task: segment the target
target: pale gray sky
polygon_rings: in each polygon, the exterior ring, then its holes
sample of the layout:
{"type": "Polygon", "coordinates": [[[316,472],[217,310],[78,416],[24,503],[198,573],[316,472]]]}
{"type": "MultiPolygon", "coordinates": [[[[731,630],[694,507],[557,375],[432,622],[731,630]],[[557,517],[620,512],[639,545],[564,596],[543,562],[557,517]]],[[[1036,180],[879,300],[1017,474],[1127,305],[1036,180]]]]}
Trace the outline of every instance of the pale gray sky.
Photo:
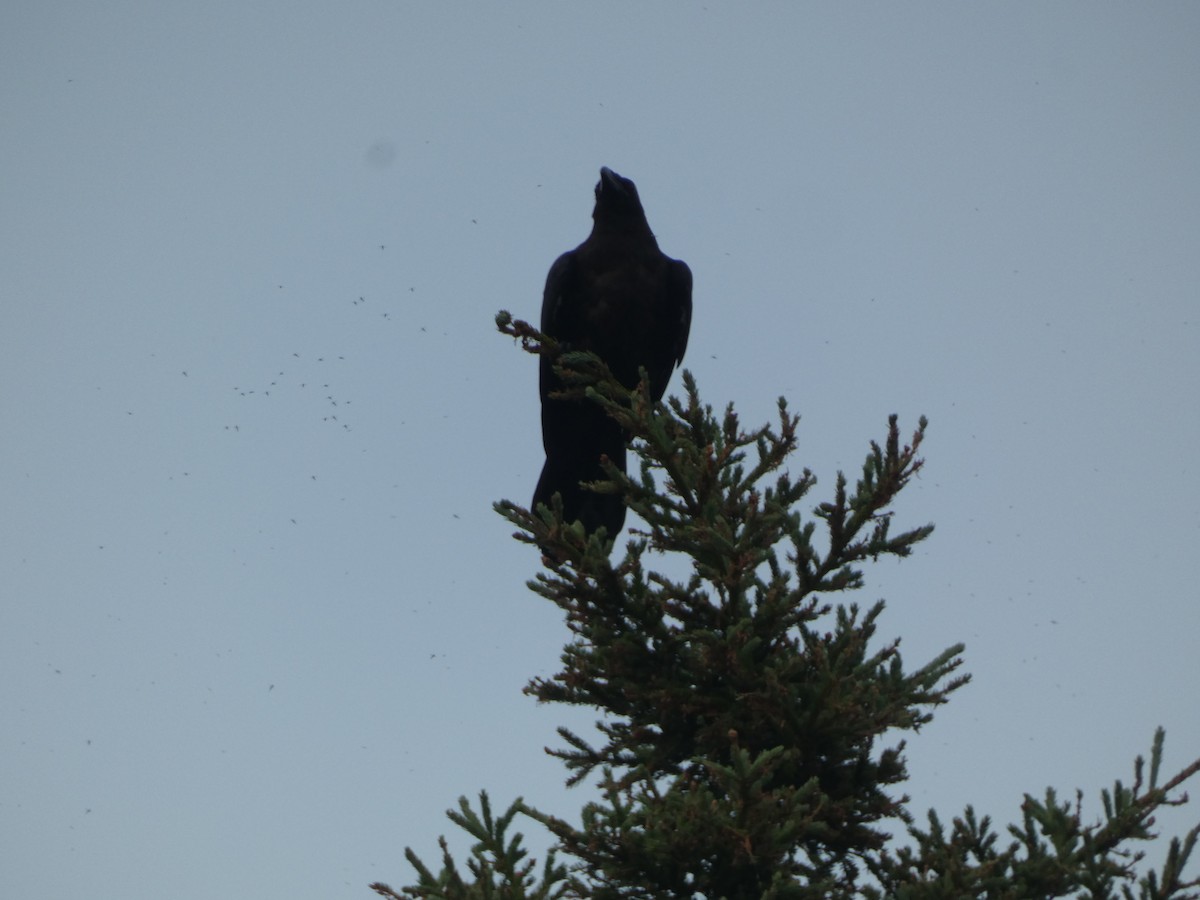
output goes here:
{"type": "MultiPolygon", "coordinates": [[[[860,603],[888,598],[880,637],[901,636],[910,667],[962,639],[974,681],[908,747],[915,809],[957,814],[968,801],[1003,822],[1017,818],[1022,793],[1082,787],[1093,801],[1165,725],[1169,768],[1200,755],[1200,602],[1200,403],[1200,7],[1193,4],[746,4],[76,3],[14,1],[0,13],[0,414],[5,444],[0,496],[0,896],[30,898],[365,898],[368,881],[410,882],[405,844],[435,863],[445,808],[485,787],[502,806],[518,795],[569,818],[586,798],[542,752],[558,722],[587,723],[592,715],[537,707],[519,691],[529,676],[553,673],[566,632],[558,611],[523,588],[539,562],[489,506],[503,496],[527,503],[541,463],[534,362],[492,329],[496,309],[535,319],[549,263],[586,236],[599,166],[635,179],[662,247],[695,271],[695,316],[686,364],[713,405],[735,402],[747,424],[767,420],[780,393],[803,416],[799,457],[823,479],[812,502],[824,499],[840,466],[852,477],[890,412],[931,418],[926,471],[898,503],[898,526],[934,521],[939,529],[911,560],[869,568],[860,603]]],[[[1200,818],[1196,806],[1163,819],[1172,834],[1200,818]]]]}

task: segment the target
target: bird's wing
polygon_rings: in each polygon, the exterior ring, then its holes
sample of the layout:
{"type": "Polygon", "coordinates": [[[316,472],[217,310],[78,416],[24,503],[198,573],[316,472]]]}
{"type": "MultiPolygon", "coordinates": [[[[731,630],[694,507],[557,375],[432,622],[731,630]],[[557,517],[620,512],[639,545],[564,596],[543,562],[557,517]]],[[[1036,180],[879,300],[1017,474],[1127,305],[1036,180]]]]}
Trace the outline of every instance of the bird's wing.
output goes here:
{"type": "Polygon", "coordinates": [[[691,271],[687,264],[679,260],[672,260],[668,266],[667,287],[667,302],[673,360],[675,366],[681,364],[685,353],[689,335],[692,315],[692,291],[693,281],[691,271]]]}
{"type": "MultiPolygon", "coordinates": [[[[577,262],[575,251],[568,251],[557,258],[548,274],[544,291],[540,325],[540,330],[545,334],[559,341],[571,342],[574,338],[576,311],[570,301],[571,294],[577,290],[576,285],[577,262]]],[[[553,362],[551,356],[543,353],[539,361],[539,392],[544,403],[552,391],[560,389],[561,385],[552,368],[553,362]]]]}
{"type": "Polygon", "coordinates": [[[564,296],[572,281],[575,267],[575,251],[568,251],[557,258],[548,273],[544,290],[540,326],[541,332],[556,338],[562,337],[564,296]]]}
{"type": "Polygon", "coordinates": [[[667,258],[665,275],[656,292],[658,301],[655,305],[649,341],[643,350],[651,394],[655,402],[662,399],[674,370],[682,361],[688,341],[692,310],[692,277],[689,267],[683,262],[667,258]]]}

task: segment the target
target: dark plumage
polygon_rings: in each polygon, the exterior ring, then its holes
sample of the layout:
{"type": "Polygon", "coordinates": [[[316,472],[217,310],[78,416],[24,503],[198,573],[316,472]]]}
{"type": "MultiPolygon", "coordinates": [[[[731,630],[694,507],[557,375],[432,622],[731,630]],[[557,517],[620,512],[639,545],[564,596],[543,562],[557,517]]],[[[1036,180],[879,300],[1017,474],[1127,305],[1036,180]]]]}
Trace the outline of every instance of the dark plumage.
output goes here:
{"type": "MultiPolygon", "coordinates": [[[[581,245],[558,258],[547,275],[540,330],[560,342],[564,349],[592,351],[605,361],[617,379],[630,390],[638,386],[640,366],[647,370],[650,392],[656,401],[662,398],[673,370],[682,360],[690,331],[692,276],[687,264],[663,255],[649,227],[634,183],[603,167],[596,187],[593,231],[581,245]]],[[[546,461],[533,498],[533,508],[560,492],[567,523],[579,519],[589,532],[605,526],[609,539],[614,539],[623,526],[626,511],[622,497],[583,490],[579,483],[605,479],[600,462],[602,454],[624,472],[628,435],[596,404],[586,400],[554,400],[548,395],[562,387],[548,356],[540,357],[541,418],[546,461]]]]}

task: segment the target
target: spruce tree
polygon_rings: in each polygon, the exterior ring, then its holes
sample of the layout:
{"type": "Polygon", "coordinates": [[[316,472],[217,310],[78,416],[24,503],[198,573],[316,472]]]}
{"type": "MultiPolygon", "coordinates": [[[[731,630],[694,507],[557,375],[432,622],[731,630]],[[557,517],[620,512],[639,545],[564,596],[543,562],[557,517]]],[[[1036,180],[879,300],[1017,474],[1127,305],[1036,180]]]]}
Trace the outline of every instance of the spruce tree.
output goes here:
{"type": "Polygon", "coordinates": [[[1159,870],[1144,871],[1139,843],[1151,840],[1154,811],[1187,801],[1175,790],[1200,768],[1200,759],[1166,782],[1161,779],[1162,730],[1154,736],[1149,763],[1137,758],[1133,781],[1102,792],[1103,818],[1087,822],[1081,801],[1025,796],[1022,821],[1001,831],[969,807],[947,825],[932,811],[918,824],[901,789],[907,777],[903,732],[919,730],[969,677],[961,673],[963,644],[953,646],[916,668],[905,666],[898,641],[877,636],[883,602],[864,608],[839,598],[863,585],[863,564],[887,556],[904,557],[933,531],[932,524],[892,534],[892,504],[922,464],[923,417],[905,442],[894,415],[881,442],[872,442],[854,486],[839,472],[830,495],[804,516],[817,480],[807,468],[794,475],[785,468],[796,447],[797,418],[780,398],[777,424],[744,430],[731,405],[719,416],[701,402],[693,376],[683,372],[684,398],[655,405],[644,388],[629,392],[590,354],[562,351],[536,329],[501,312],[496,324],[533,353],[551,353],[569,394],[600,405],[632,435],[640,467],[627,475],[611,464],[592,489],[619,493],[646,525],[619,550],[611,536],[562,521],[561,505],[531,511],[505,500],[495,508],[520,529],[516,538],[540,549],[544,569],[528,586],[562,610],[572,634],[556,676],[532,679],[525,691],[542,702],[583,705],[600,711],[596,739],[559,728],[563,746],[550,752],[564,763],[571,786],[594,778],[602,799],[586,804],[576,823],[515,802],[497,817],[484,791],[475,808],[464,797],[448,817],[475,840],[464,872],[442,841],[442,865],[437,874],[407,849],[418,882],[399,893],[380,883],[371,887],[391,898],[727,898],[864,898],[1200,898],[1200,880],[1186,880],[1182,871],[1200,835],[1200,826],[1171,841],[1159,870]],[[553,835],[555,847],[538,867],[511,826],[518,815],[541,824],[553,835]],[[645,566],[663,555],[686,559],[688,576],[672,578],[645,566]]]}

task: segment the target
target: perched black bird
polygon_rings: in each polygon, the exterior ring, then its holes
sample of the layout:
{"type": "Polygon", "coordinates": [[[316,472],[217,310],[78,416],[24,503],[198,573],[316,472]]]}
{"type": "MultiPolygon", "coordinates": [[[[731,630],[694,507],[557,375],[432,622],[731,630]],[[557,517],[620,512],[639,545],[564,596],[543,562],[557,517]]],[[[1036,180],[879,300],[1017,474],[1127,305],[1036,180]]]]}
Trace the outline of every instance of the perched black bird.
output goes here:
{"type": "MultiPolygon", "coordinates": [[[[540,331],[558,340],[564,349],[591,351],[600,357],[623,385],[632,390],[639,383],[639,366],[647,370],[650,391],[656,402],[663,396],[673,369],[682,361],[688,338],[692,308],[692,276],[687,264],[663,255],[649,226],[634,183],[603,167],[596,188],[592,232],[582,244],[558,258],[549,272],[544,293],[540,331]]],[[[626,510],[622,497],[583,490],[579,483],[605,479],[600,459],[603,455],[624,472],[628,434],[595,403],[585,400],[558,400],[548,396],[562,387],[548,355],[540,358],[541,417],[546,461],[533,497],[533,509],[561,493],[565,522],[580,520],[589,532],[605,526],[609,539],[614,539],[623,526],[626,510]]]]}

